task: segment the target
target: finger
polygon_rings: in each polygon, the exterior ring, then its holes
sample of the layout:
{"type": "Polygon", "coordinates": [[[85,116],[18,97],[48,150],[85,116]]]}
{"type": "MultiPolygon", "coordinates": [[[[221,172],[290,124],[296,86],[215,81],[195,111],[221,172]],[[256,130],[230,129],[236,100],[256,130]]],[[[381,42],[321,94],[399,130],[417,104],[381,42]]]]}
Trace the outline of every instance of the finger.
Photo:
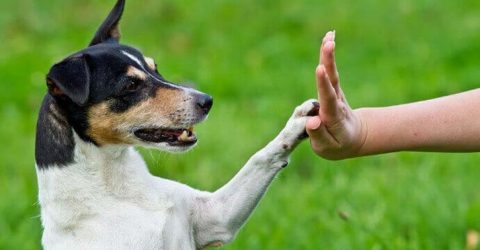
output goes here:
{"type": "Polygon", "coordinates": [[[316,117],[311,117],[307,120],[306,127],[306,131],[309,136],[312,146],[314,149],[316,151],[329,145],[334,145],[337,143],[336,142],[332,137],[321,120],[319,116],[314,116],[316,117]]]}
{"type": "Polygon", "coordinates": [[[306,128],[307,132],[309,131],[313,132],[317,131],[320,127],[322,123],[321,124],[321,120],[319,116],[312,116],[314,117],[309,117],[306,123],[306,128]]]}
{"type": "Polygon", "coordinates": [[[323,63],[325,66],[327,74],[337,93],[339,92],[339,77],[336,65],[334,53],[335,47],[335,42],[333,41],[327,41],[324,45],[321,52],[321,59],[323,63]]]}
{"type": "Polygon", "coordinates": [[[334,31],[330,31],[326,33],[322,41],[321,47],[320,47],[319,64],[322,64],[322,60],[321,51],[322,51],[325,44],[329,41],[334,41],[335,36],[335,32],[334,31]]]}
{"type": "Polygon", "coordinates": [[[332,85],[326,73],[325,67],[323,65],[319,65],[316,70],[317,88],[318,96],[320,104],[320,114],[324,115],[326,120],[330,120],[336,117],[338,108],[337,97],[335,90],[332,85]]]}

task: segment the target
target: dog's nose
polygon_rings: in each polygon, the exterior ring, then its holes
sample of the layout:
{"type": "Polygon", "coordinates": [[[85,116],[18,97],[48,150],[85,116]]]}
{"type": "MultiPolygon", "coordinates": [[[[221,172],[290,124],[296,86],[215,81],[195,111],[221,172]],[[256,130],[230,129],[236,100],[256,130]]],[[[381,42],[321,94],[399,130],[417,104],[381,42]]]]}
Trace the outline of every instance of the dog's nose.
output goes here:
{"type": "Polygon", "coordinates": [[[197,96],[196,100],[197,108],[206,115],[210,110],[213,104],[213,100],[212,97],[206,94],[201,94],[197,96]]]}

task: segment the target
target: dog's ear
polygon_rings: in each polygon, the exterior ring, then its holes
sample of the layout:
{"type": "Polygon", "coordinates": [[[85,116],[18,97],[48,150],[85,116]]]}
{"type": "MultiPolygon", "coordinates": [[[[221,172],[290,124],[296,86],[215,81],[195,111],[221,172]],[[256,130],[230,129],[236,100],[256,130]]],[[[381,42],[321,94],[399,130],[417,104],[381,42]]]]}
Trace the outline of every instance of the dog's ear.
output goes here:
{"type": "Polygon", "coordinates": [[[108,16],[99,28],[96,33],[94,37],[88,46],[91,46],[105,42],[109,42],[118,43],[120,38],[119,24],[124,8],[125,4],[125,0],[118,0],[116,4],[113,8],[108,16]]]}
{"type": "Polygon", "coordinates": [[[88,55],[77,55],[68,58],[59,63],[55,64],[50,70],[47,76],[47,84],[50,94],[54,96],[68,97],[71,100],[78,105],[83,106],[87,101],[89,96],[90,82],[90,71],[87,60],[88,55]]]}

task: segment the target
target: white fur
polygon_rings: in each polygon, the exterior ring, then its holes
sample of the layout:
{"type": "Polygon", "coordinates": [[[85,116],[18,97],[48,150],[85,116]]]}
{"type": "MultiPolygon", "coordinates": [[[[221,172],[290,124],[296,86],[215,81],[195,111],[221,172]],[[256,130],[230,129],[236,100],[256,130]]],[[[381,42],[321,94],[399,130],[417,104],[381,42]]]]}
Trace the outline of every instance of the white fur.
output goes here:
{"type": "Polygon", "coordinates": [[[141,63],[140,59],[139,59],[133,55],[123,50],[122,49],[122,54],[126,55],[126,56],[132,60],[137,63],[137,65],[141,67],[145,72],[145,70],[142,63],[141,63]]]}
{"type": "Polygon", "coordinates": [[[198,191],[180,183],[152,176],[148,171],[143,159],[132,147],[120,146],[97,147],[80,139],[75,135],[75,163],[67,166],[52,166],[38,170],[39,197],[44,231],[42,242],[45,249],[170,249],[177,250],[202,248],[208,245],[219,245],[229,242],[247,219],[274,177],[287,162],[289,154],[299,141],[299,137],[304,131],[307,112],[314,108],[311,99],[298,107],[280,134],[265,147],[252,156],[246,164],[233,179],[214,193],[198,191]]]}

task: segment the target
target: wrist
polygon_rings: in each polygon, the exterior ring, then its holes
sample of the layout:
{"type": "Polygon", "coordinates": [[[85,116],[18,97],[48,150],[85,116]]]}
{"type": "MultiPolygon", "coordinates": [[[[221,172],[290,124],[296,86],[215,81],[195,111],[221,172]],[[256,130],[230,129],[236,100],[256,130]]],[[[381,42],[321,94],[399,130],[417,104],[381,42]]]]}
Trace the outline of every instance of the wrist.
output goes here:
{"type": "Polygon", "coordinates": [[[358,130],[357,135],[357,140],[356,145],[352,153],[352,157],[356,157],[363,156],[368,154],[367,146],[367,139],[369,134],[368,123],[366,117],[368,117],[369,116],[365,113],[368,113],[369,108],[361,108],[353,110],[353,114],[354,118],[356,121],[358,130]]]}

